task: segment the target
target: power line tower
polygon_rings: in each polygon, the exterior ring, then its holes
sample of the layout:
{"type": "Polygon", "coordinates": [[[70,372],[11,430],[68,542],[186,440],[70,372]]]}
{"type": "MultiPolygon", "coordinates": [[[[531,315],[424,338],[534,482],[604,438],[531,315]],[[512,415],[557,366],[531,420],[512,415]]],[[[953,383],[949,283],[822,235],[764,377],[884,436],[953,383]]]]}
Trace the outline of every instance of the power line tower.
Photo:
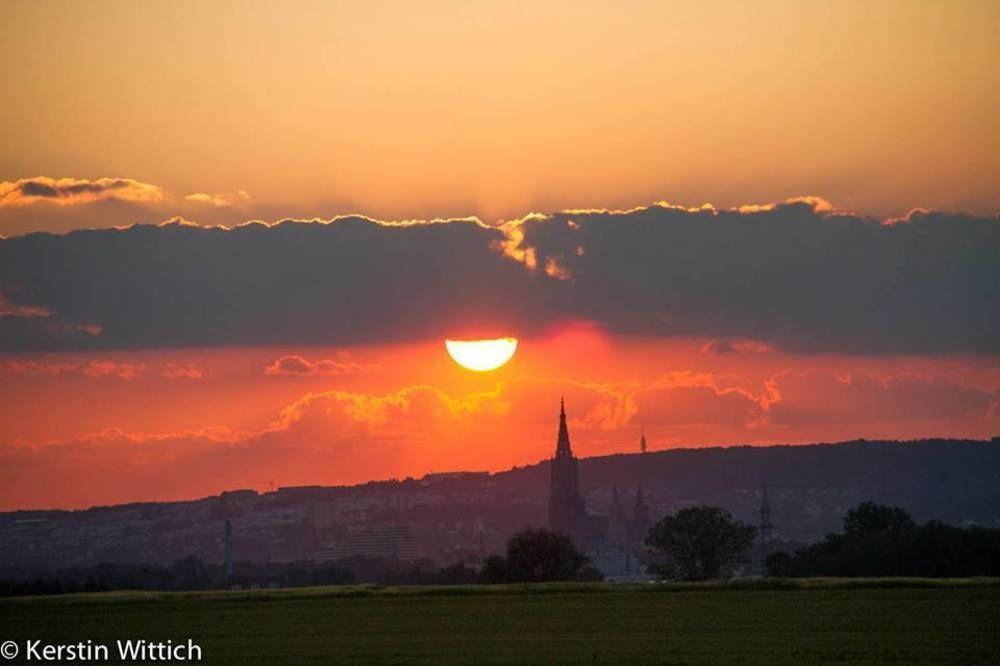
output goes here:
{"type": "Polygon", "coordinates": [[[228,518],[225,522],[225,543],[224,576],[227,583],[233,578],[233,534],[231,521],[228,518]]]}
{"type": "Polygon", "coordinates": [[[759,533],[761,557],[761,568],[762,576],[767,576],[767,558],[770,553],[774,526],[771,517],[771,511],[766,484],[762,488],[762,495],[761,499],[759,533]]]}

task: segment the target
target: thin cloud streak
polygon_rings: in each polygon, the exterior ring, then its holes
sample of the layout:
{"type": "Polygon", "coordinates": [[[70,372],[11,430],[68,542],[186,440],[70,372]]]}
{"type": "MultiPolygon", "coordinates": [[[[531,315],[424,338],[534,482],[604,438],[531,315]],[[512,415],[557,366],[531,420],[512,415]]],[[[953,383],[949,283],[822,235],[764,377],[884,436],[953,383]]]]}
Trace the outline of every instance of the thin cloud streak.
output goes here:
{"type": "Polygon", "coordinates": [[[11,181],[0,182],[0,207],[21,207],[44,203],[60,206],[72,206],[106,200],[113,200],[149,203],[162,201],[165,197],[164,191],[161,187],[129,178],[101,178],[93,180],[70,178],[55,178],[39,176],[11,181]]]}

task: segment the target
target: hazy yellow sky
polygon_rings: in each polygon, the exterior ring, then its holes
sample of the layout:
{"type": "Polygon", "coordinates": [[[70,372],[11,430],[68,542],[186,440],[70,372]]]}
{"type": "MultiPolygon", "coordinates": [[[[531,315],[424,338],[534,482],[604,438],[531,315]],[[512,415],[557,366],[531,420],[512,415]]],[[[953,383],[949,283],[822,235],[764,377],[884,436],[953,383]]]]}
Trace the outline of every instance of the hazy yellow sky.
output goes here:
{"type": "Polygon", "coordinates": [[[856,212],[890,216],[917,206],[995,214],[1000,208],[1000,2],[495,2],[35,2],[4,2],[0,31],[1,133],[0,182],[35,176],[89,178],[121,176],[160,186],[173,198],[194,192],[249,192],[255,203],[280,216],[284,206],[321,215],[352,211],[394,218],[478,214],[489,220],[564,207],[627,206],[662,199],[690,205],[710,201],[722,207],[815,193],[856,212]]]}

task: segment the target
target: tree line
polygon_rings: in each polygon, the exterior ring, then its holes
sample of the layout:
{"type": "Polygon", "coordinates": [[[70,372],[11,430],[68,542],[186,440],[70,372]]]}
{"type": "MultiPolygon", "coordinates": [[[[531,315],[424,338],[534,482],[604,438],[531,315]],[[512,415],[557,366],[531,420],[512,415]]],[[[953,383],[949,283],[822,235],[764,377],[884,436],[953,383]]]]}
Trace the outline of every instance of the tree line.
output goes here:
{"type": "Polygon", "coordinates": [[[479,570],[464,562],[443,567],[429,559],[403,563],[397,560],[357,556],[330,562],[297,561],[293,562],[266,562],[236,561],[233,576],[226,577],[223,564],[206,562],[191,555],[178,559],[170,566],[103,562],[93,566],[51,570],[0,569],[0,596],[11,596],[130,590],[176,591],[226,589],[286,588],[367,583],[387,585],[444,585],[477,583],[480,579],[479,570]]]}
{"type": "MultiPolygon", "coordinates": [[[[793,553],[777,552],[767,556],[767,575],[783,577],[833,576],[854,577],[912,576],[920,577],[1000,576],[1000,530],[977,527],[956,527],[935,520],[918,526],[904,509],[865,502],[845,513],[842,534],[832,534],[817,543],[793,553]]],[[[720,507],[698,506],[685,508],[663,517],[648,531],[643,556],[647,569],[661,580],[694,581],[724,578],[747,573],[748,553],[757,538],[757,528],[739,521],[720,507]]],[[[526,529],[510,538],[505,555],[486,559],[479,580],[485,583],[601,580],[601,575],[568,537],[542,529],[526,529]]]]}
{"type": "MultiPolygon", "coordinates": [[[[370,582],[391,585],[490,584],[559,581],[601,581],[603,576],[569,537],[546,529],[528,527],[511,536],[503,553],[485,558],[479,567],[464,562],[441,568],[430,560],[403,563],[396,561],[357,557],[330,563],[304,562],[235,563],[234,575],[227,577],[221,564],[211,564],[194,557],[183,557],[170,566],[101,563],[95,566],[47,572],[0,571],[0,596],[104,591],[126,589],[151,590],[190,590],[265,587],[296,587],[370,582]]],[[[835,576],[844,577],[918,576],[926,577],[1000,576],[1000,530],[977,527],[957,527],[934,521],[918,526],[904,509],[865,502],[845,513],[842,533],[831,534],[819,542],[794,552],[773,552],[766,558],[767,575],[781,577],[835,576]]],[[[649,530],[642,558],[648,570],[662,580],[695,581],[729,577],[747,573],[747,553],[754,544],[758,531],[719,507],[697,506],[682,509],[663,517],[649,530]]]]}
{"type": "Polygon", "coordinates": [[[793,553],[783,552],[772,553],[767,559],[767,571],[770,576],[795,577],[823,576],[856,577],[911,576],[924,577],[1000,576],[1000,530],[980,527],[957,527],[933,520],[918,526],[905,509],[866,502],[847,512],[843,521],[843,532],[829,535],[819,542],[793,553]]]}

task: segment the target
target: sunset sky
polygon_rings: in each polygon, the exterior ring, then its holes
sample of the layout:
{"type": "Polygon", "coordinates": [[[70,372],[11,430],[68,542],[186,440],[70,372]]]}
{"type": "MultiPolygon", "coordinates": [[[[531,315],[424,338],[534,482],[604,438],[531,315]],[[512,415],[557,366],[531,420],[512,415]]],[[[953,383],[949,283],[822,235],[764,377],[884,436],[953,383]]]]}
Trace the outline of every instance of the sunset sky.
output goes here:
{"type": "Polygon", "coordinates": [[[65,507],[198,497],[236,488],[345,483],[458,469],[505,469],[551,456],[560,396],[565,396],[575,450],[581,456],[637,451],[642,428],[652,448],[835,441],[854,438],[992,437],[1000,430],[1000,2],[421,2],[5,2],[0,42],[0,509],[65,507]],[[517,337],[513,360],[492,373],[466,371],[447,356],[444,340],[517,337]]]}

